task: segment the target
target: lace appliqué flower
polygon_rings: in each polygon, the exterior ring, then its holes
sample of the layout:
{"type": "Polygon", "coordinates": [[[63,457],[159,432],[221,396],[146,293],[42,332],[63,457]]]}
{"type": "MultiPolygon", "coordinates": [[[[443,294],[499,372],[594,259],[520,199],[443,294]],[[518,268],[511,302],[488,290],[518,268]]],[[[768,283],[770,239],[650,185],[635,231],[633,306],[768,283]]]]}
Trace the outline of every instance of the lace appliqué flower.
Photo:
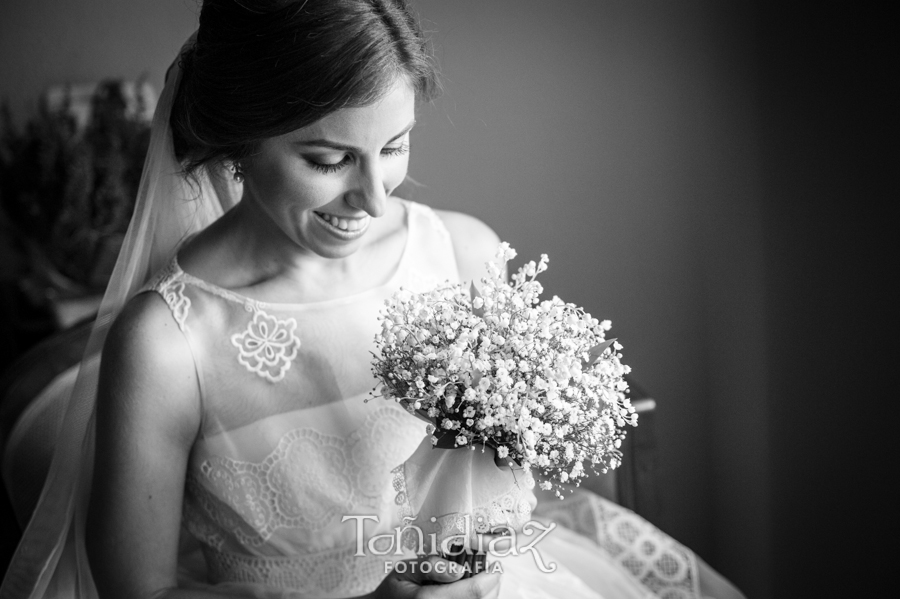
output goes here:
{"type": "Polygon", "coordinates": [[[300,340],[296,333],[297,322],[293,317],[281,321],[257,308],[252,320],[244,332],[231,337],[232,344],[239,349],[238,361],[250,371],[274,383],[281,381],[285,376],[297,354],[300,347],[300,340]]]}

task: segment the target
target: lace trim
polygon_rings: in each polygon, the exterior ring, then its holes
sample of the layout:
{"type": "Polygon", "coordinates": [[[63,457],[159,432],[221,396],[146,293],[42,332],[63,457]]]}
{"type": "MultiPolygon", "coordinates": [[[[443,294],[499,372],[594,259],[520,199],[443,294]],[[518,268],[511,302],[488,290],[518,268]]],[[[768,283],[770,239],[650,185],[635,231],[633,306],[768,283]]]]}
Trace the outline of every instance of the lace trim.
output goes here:
{"type": "Polygon", "coordinates": [[[577,492],[562,502],[553,502],[553,507],[540,507],[538,515],[595,540],[601,548],[653,593],[665,599],[700,599],[698,564],[695,555],[688,549],[633,512],[588,492],[577,492]]]}
{"type": "MultiPolygon", "coordinates": [[[[220,550],[225,547],[225,539],[217,528],[208,519],[203,517],[204,510],[209,513],[218,513],[210,509],[215,500],[197,481],[193,475],[189,475],[186,480],[186,491],[183,503],[182,521],[186,529],[200,542],[220,550]],[[194,504],[200,503],[203,509],[194,504]]],[[[232,518],[232,524],[236,527],[241,526],[237,519],[232,518]]]]}
{"type": "Polygon", "coordinates": [[[284,557],[254,557],[223,551],[204,545],[203,550],[207,562],[209,578],[215,583],[227,582],[261,584],[271,588],[299,592],[305,596],[338,595],[359,595],[372,591],[385,575],[384,561],[398,558],[395,556],[383,556],[366,553],[362,556],[354,557],[355,547],[348,547],[337,550],[309,555],[284,557]]]}
{"type": "Polygon", "coordinates": [[[345,438],[327,435],[305,428],[291,430],[280,439],[275,449],[261,462],[245,462],[217,456],[206,459],[200,464],[199,473],[192,469],[188,476],[188,499],[196,503],[197,510],[185,511],[186,525],[196,537],[213,546],[222,548],[220,530],[228,531],[244,546],[261,546],[280,528],[300,529],[313,532],[340,525],[342,515],[362,510],[376,510],[385,505],[391,466],[405,460],[425,433],[419,422],[411,419],[403,410],[392,404],[375,410],[354,433],[345,438]],[[202,524],[210,519],[216,526],[202,524]]]}
{"type": "Polygon", "coordinates": [[[275,451],[261,463],[242,462],[220,457],[205,460],[201,465],[201,472],[216,491],[216,496],[237,512],[242,519],[252,527],[253,533],[247,534],[234,519],[220,517],[221,512],[201,493],[198,497],[210,515],[215,515],[219,524],[232,531],[242,544],[260,547],[279,528],[320,530],[341,514],[350,513],[352,490],[351,482],[346,474],[346,459],[339,439],[322,435],[310,429],[298,429],[289,432],[281,439],[275,451]]]}
{"type": "Polygon", "coordinates": [[[258,308],[251,308],[255,313],[245,332],[231,336],[231,342],[239,350],[238,361],[251,372],[274,383],[283,380],[293,361],[297,356],[301,343],[296,333],[297,323],[295,318],[280,320],[258,308]]]}
{"type": "MultiPolygon", "coordinates": [[[[530,500],[533,481],[530,473],[526,473],[527,479],[507,492],[493,499],[487,504],[474,508],[472,512],[460,512],[431,518],[429,523],[415,522],[415,527],[409,526],[402,533],[401,540],[403,547],[415,551],[421,550],[418,526],[426,539],[430,533],[436,533],[436,538],[439,543],[450,536],[468,535],[471,539],[474,535],[488,533],[499,528],[507,527],[518,530],[531,518],[532,508],[530,500]]],[[[410,505],[404,469],[402,464],[392,471],[393,478],[392,483],[396,493],[394,501],[398,507],[403,523],[410,523],[417,518],[410,505]]]]}
{"type": "Polygon", "coordinates": [[[186,331],[186,320],[192,302],[184,293],[185,285],[179,276],[180,270],[173,260],[152,282],[148,288],[160,294],[169,307],[175,321],[182,332],[186,331]]]}

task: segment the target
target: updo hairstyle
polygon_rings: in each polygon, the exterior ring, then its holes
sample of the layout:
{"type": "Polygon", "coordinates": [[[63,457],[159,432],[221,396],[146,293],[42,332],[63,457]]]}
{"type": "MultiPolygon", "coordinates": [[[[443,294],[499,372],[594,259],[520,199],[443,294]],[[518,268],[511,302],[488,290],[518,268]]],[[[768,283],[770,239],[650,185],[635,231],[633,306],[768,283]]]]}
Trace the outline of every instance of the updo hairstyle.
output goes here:
{"type": "Polygon", "coordinates": [[[260,141],[304,127],[341,108],[367,106],[382,98],[399,78],[407,79],[419,99],[430,100],[437,94],[437,75],[423,35],[405,0],[203,0],[196,43],[181,56],[182,79],[175,98],[170,121],[176,154],[188,175],[201,166],[238,161],[254,153],[260,141]]]}

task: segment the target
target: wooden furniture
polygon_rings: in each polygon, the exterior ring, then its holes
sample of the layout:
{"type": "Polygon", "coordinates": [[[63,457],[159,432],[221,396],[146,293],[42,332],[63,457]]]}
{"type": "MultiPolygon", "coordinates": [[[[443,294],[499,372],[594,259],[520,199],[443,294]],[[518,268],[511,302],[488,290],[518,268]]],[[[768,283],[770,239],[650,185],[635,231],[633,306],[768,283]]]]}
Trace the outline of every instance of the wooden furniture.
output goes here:
{"type": "Polygon", "coordinates": [[[616,490],[615,501],[621,505],[630,509],[652,522],[656,521],[659,514],[660,501],[655,484],[656,477],[657,453],[654,422],[656,403],[642,387],[629,378],[628,382],[631,389],[630,397],[638,415],[638,427],[629,429],[622,447],[623,462],[616,472],[616,490]]]}

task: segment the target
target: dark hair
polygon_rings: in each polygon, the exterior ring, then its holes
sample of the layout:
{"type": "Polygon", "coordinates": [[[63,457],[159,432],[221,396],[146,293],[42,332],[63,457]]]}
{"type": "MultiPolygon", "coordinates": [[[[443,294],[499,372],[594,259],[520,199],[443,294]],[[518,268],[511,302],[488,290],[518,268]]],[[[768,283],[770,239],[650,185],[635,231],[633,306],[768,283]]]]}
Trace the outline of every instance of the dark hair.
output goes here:
{"type": "Polygon", "coordinates": [[[170,117],[176,154],[188,174],[198,167],[219,161],[237,161],[252,154],[260,141],[304,127],[341,108],[370,105],[385,95],[400,77],[409,81],[419,99],[432,100],[438,88],[436,72],[421,29],[404,0],[203,0],[196,44],[181,56],[182,77],[170,117]]]}

